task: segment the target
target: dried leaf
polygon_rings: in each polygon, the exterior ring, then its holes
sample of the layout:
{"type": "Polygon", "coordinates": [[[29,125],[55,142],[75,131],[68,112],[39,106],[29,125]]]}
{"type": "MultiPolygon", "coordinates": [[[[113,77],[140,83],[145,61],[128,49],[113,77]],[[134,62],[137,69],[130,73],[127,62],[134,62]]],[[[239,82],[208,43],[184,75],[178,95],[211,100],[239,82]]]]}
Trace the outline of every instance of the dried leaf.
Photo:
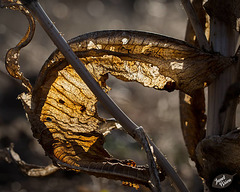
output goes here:
{"type": "MultiPolygon", "coordinates": [[[[103,147],[105,130],[101,129],[102,125],[106,124],[106,120],[98,116],[96,107],[97,99],[87,86],[58,50],[51,55],[42,68],[32,92],[20,96],[32,126],[33,133],[43,147],[47,155],[52,158],[54,162],[63,168],[71,169],[77,171],[84,171],[99,176],[103,176],[108,178],[125,180],[132,183],[139,183],[148,184],[149,176],[148,168],[144,167],[131,167],[125,162],[112,158],[103,147]]],[[[204,52],[185,43],[185,42],[162,36],[143,32],[127,31],[103,31],[92,33],[77,37],[69,42],[71,47],[95,79],[107,93],[110,89],[106,84],[108,73],[124,81],[136,81],[146,86],[171,91],[177,88],[191,94],[197,89],[204,87],[204,82],[209,83],[218,75],[220,71],[232,64],[232,59],[204,52]]],[[[163,178],[161,172],[159,177],[163,178]]]]}
{"type": "MultiPolygon", "coordinates": [[[[22,101],[32,126],[32,130],[34,135],[42,145],[47,155],[51,157],[56,164],[61,167],[71,169],[77,171],[84,171],[99,176],[103,176],[108,178],[125,180],[134,184],[136,182],[148,185],[149,174],[148,168],[130,167],[126,162],[113,159],[103,147],[104,140],[104,136],[111,128],[116,126],[112,122],[110,123],[98,116],[96,110],[96,103],[97,101],[95,97],[69,64],[59,65],[60,68],[50,70],[46,72],[42,71],[39,76],[41,87],[35,87],[33,91],[30,82],[23,76],[18,63],[19,53],[20,49],[28,44],[33,37],[35,26],[34,20],[29,11],[25,9],[19,1],[5,1],[8,3],[0,5],[13,9],[22,11],[27,17],[29,21],[29,27],[27,32],[18,45],[7,52],[6,59],[6,68],[10,75],[17,79],[21,80],[23,85],[28,89],[28,94],[24,93],[19,97],[22,101]],[[41,78],[47,81],[41,83],[41,78]],[[45,79],[46,76],[49,71],[50,75],[45,79]]],[[[97,74],[96,79],[108,91],[105,82],[108,74],[102,75],[97,74]]]]}
{"type": "MultiPolygon", "coordinates": [[[[200,176],[204,178],[210,190],[213,182],[217,175],[224,174],[229,174],[233,175],[233,174],[237,173],[238,179],[240,174],[239,164],[240,160],[240,144],[239,146],[240,138],[240,129],[235,130],[225,135],[219,136],[214,136],[203,139],[199,144],[196,149],[196,153],[200,166],[198,169],[200,176]]],[[[227,191],[235,191],[230,189],[232,187],[238,191],[239,187],[239,178],[237,182],[232,182],[227,191]]],[[[226,187],[226,185],[223,186],[226,187]]]]}
{"type": "Polygon", "coordinates": [[[29,23],[28,29],[25,35],[24,36],[16,46],[16,47],[9,49],[6,55],[5,60],[5,65],[8,72],[11,76],[22,81],[23,86],[27,88],[30,92],[32,88],[30,83],[28,79],[24,77],[23,73],[20,71],[20,67],[18,63],[20,53],[20,49],[24,47],[29,44],[30,40],[31,41],[35,31],[35,21],[34,19],[28,10],[23,6],[19,0],[13,1],[15,0],[9,0],[7,1],[1,1],[1,7],[4,7],[9,8],[13,10],[17,10],[22,12],[27,18],[29,23]]]}
{"type": "MultiPolygon", "coordinates": [[[[176,86],[183,87],[184,90],[188,90],[189,86],[182,85],[188,83],[193,85],[196,79],[203,79],[202,83],[194,86],[194,91],[198,85],[202,87],[204,81],[209,81],[198,75],[201,74],[201,66],[208,68],[210,61],[212,65],[219,65],[218,61],[221,56],[205,53],[181,41],[157,35],[142,32],[126,31],[105,31],[92,33],[78,37],[70,41],[70,45],[75,52],[99,84],[108,92],[109,88],[105,85],[108,73],[113,75],[120,79],[127,81],[137,81],[141,83],[145,86],[161,89],[174,89],[176,81],[176,86]],[[189,71],[194,71],[196,67],[198,71],[191,75],[189,80],[189,71]],[[160,74],[169,74],[170,77],[166,77],[160,74]]],[[[97,115],[96,107],[97,99],[71,66],[66,61],[63,55],[58,50],[52,54],[43,67],[41,71],[33,91],[32,98],[32,107],[31,112],[35,117],[30,119],[33,123],[33,132],[35,137],[39,139],[44,148],[49,154],[64,162],[75,165],[77,161],[97,159],[101,161],[111,156],[102,147],[104,141],[102,134],[98,129],[100,124],[103,124],[105,120],[101,118],[97,115]]],[[[229,61],[228,57],[222,59],[229,61]]]]}
{"type": "Polygon", "coordinates": [[[23,173],[29,176],[34,177],[46,176],[51,174],[60,169],[52,164],[51,164],[47,166],[40,166],[26,163],[22,160],[21,159],[19,155],[13,150],[13,145],[10,146],[10,147],[5,150],[7,150],[12,162],[14,162],[20,169],[23,173]]]}
{"type": "MultiPolygon", "coordinates": [[[[101,31],[87,34],[76,38],[70,41],[71,48],[75,51],[79,58],[88,65],[93,65],[94,72],[109,73],[122,80],[127,81],[136,81],[147,87],[152,87],[156,89],[164,89],[170,91],[178,89],[190,95],[196,90],[204,87],[211,83],[216,77],[223,70],[228,66],[235,62],[232,58],[223,57],[219,55],[204,52],[182,41],[155,34],[133,31],[101,31]]],[[[57,58],[64,58],[61,54],[57,58]]],[[[56,59],[52,57],[53,61],[56,59]]]]}
{"type": "Polygon", "coordinates": [[[204,91],[203,89],[199,89],[193,97],[190,96],[181,92],[180,95],[180,108],[181,124],[182,132],[186,146],[187,147],[190,158],[197,164],[196,154],[195,150],[198,144],[205,136],[205,131],[206,118],[205,111],[205,104],[204,91]]]}
{"type": "MultiPolygon", "coordinates": [[[[131,182],[125,181],[122,182],[123,185],[133,187],[138,190],[139,189],[139,185],[131,182]]],[[[134,161],[130,161],[126,164],[133,167],[136,167],[136,163],[134,161]]]]}
{"type": "MultiPolygon", "coordinates": [[[[27,94],[22,94],[20,97],[24,105],[24,107],[27,113],[32,126],[33,132],[35,137],[40,138],[39,140],[45,150],[46,154],[51,157],[54,163],[63,169],[67,169],[84,172],[97,176],[104,177],[111,179],[117,179],[131,183],[134,186],[138,186],[134,183],[138,183],[148,185],[149,173],[148,168],[139,166],[132,167],[133,161],[121,161],[113,158],[105,151],[103,147],[103,143],[104,139],[102,134],[95,131],[95,132],[84,133],[78,132],[72,132],[71,127],[69,127],[69,130],[61,130],[61,127],[55,127],[54,123],[52,126],[46,127],[43,122],[39,120],[39,116],[36,115],[33,109],[34,103],[29,103],[29,99],[31,99],[31,95],[27,94]],[[39,136],[36,131],[42,131],[39,136]]],[[[99,127],[105,132],[106,128],[103,128],[105,125],[100,122],[99,127]]],[[[109,124],[111,128],[115,122],[111,120],[110,122],[104,122],[109,124]]],[[[164,179],[164,175],[161,173],[159,173],[162,181],[164,179]]],[[[56,114],[52,114],[53,116],[56,114]]]]}
{"type": "Polygon", "coordinates": [[[239,28],[240,22],[239,24],[240,12],[240,1],[238,0],[208,0],[205,4],[204,6],[207,12],[211,17],[215,17],[229,25],[231,25],[231,27],[239,32],[239,28]]]}
{"type": "MultiPolygon", "coordinates": [[[[116,159],[112,159],[108,152],[103,148],[104,136],[109,129],[113,127],[116,122],[110,122],[98,117],[96,107],[97,99],[71,66],[65,60],[59,59],[55,63],[48,59],[40,73],[32,94],[22,94],[20,97],[23,102],[26,111],[31,122],[34,135],[40,142],[48,156],[50,156],[56,164],[63,168],[67,168],[77,171],[84,171],[99,176],[103,176],[108,178],[125,180],[133,184],[136,182],[147,185],[149,177],[148,168],[131,167],[128,163],[116,159]],[[106,130],[106,124],[110,127],[106,130]]],[[[107,74],[94,73],[94,77],[107,92],[109,89],[106,85],[107,74]]],[[[88,65],[87,69],[93,73],[92,65],[88,65]]]]}
{"type": "Polygon", "coordinates": [[[0,7],[3,8],[9,8],[13,10],[19,10],[19,7],[23,5],[22,4],[20,0],[1,0],[0,3],[0,7]]]}
{"type": "MultiPolygon", "coordinates": [[[[180,116],[182,132],[185,143],[190,157],[196,164],[196,167],[198,167],[198,164],[195,150],[198,144],[205,136],[205,125],[206,121],[205,108],[205,103],[204,88],[196,90],[192,96],[191,96],[180,91],[179,97],[180,105],[180,116]]],[[[192,3],[195,10],[202,26],[205,31],[208,30],[206,25],[206,13],[202,6],[203,0],[193,0],[192,3]]],[[[185,40],[192,45],[199,46],[196,38],[195,33],[191,25],[190,21],[188,21],[187,29],[186,31],[185,40]]]]}

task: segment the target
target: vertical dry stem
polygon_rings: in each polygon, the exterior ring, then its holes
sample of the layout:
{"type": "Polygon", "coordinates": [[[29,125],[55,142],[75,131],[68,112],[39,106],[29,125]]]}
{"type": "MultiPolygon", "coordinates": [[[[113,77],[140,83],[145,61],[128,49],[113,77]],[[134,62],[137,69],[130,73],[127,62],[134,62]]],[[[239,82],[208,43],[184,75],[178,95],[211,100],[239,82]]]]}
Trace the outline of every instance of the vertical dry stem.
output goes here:
{"type": "MultiPolygon", "coordinates": [[[[198,167],[198,163],[196,157],[195,150],[197,145],[205,136],[205,128],[204,130],[206,120],[205,111],[205,98],[203,88],[195,91],[193,97],[190,96],[180,91],[179,97],[180,101],[180,114],[181,126],[184,139],[190,157],[196,164],[198,167]]],[[[204,35],[206,19],[206,15],[205,11],[202,6],[203,0],[193,0],[192,3],[194,10],[195,8],[197,18],[201,26],[203,34],[204,35]]],[[[188,23],[185,36],[185,41],[195,46],[202,46],[205,44],[201,40],[195,38],[195,30],[191,23],[188,19],[188,23]]]]}
{"type": "MultiPolygon", "coordinates": [[[[215,135],[219,135],[223,134],[224,124],[226,117],[226,113],[223,113],[220,118],[222,123],[220,123],[219,114],[219,110],[223,102],[227,88],[236,80],[236,75],[237,75],[235,66],[232,66],[227,69],[209,86],[208,91],[208,114],[207,127],[207,131],[206,136],[215,135]]],[[[215,52],[218,52],[225,56],[230,56],[234,55],[237,42],[237,35],[235,31],[231,27],[215,18],[211,16],[210,27],[210,34],[211,44],[215,52]]],[[[230,120],[228,117],[227,125],[225,125],[229,131],[235,129],[235,116],[234,114],[230,120]]],[[[229,110],[233,111],[235,108],[233,104],[229,110]]]]}

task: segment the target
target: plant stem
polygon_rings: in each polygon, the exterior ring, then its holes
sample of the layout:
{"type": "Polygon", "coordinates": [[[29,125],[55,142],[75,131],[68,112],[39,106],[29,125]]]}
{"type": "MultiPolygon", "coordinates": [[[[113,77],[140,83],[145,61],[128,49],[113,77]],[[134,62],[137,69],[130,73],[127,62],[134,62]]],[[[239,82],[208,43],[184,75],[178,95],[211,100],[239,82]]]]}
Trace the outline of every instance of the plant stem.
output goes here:
{"type": "MultiPolygon", "coordinates": [[[[68,62],[72,65],[75,70],[91,90],[95,94],[98,99],[104,106],[123,127],[127,132],[143,146],[140,138],[136,130],[140,126],[138,126],[129,118],[125,114],[101,88],[99,85],[90,74],[87,70],[82,62],[78,58],[67,43],[65,39],[61,36],[59,32],[47,15],[42,8],[38,1],[34,0],[34,1],[27,0],[29,1],[23,1],[23,4],[28,8],[38,21],[57,47],[63,54],[68,62]]],[[[157,162],[163,169],[172,181],[178,190],[182,192],[186,192],[188,191],[186,187],[171,165],[169,163],[164,156],[158,149],[154,143],[149,139],[149,143],[153,146],[154,153],[157,159],[157,162]]]]}
{"type": "MultiPolygon", "coordinates": [[[[226,113],[222,114],[220,119],[219,116],[219,110],[222,106],[225,95],[228,88],[236,79],[237,73],[236,66],[231,66],[224,71],[208,88],[208,112],[207,129],[206,136],[216,135],[220,135],[224,133],[224,127],[227,127],[228,130],[232,130],[235,129],[235,115],[233,115],[227,119],[227,125],[224,126],[226,118],[226,113]],[[224,123],[219,123],[220,121],[224,123]]],[[[210,36],[211,44],[213,48],[214,52],[218,52],[225,56],[234,56],[235,52],[237,41],[238,34],[230,26],[223,22],[211,16],[210,25],[210,36]]],[[[230,111],[236,111],[234,105],[230,105],[230,111]]]]}
{"type": "Polygon", "coordinates": [[[181,0],[182,4],[184,7],[185,11],[187,14],[193,28],[199,43],[200,47],[201,48],[206,49],[204,50],[210,51],[210,47],[205,35],[203,28],[195,11],[194,8],[191,3],[190,0],[181,0]]]}

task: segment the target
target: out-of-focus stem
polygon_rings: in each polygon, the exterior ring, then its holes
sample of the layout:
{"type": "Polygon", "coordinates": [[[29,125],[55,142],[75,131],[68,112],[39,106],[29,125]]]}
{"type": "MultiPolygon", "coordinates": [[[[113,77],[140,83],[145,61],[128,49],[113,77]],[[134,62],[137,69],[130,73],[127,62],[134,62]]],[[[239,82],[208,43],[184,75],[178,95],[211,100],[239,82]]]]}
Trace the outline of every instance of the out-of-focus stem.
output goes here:
{"type": "Polygon", "coordinates": [[[209,44],[205,35],[204,29],[203,28],[191,3],[190,0],[181,0],[182,4],[183,5],[186,12],[193,28],[199,43],[200,47],[208,51],[210,51],[211,50],[209,44]]]}
{"type": "MultiPolygon", "coordinates": [[[[227,123],[225,125],[226,119],[226,112],[219,117],[219,110],[222,106],[225,95],[228,88],[236,79],[237,73],[236,66],[231,66],[224,71],[208,88],[208,110],[207,131],[206,136],[216,135],[220,135],[227,131],[222,129],[234,130],[235,126],[235,113],[230,116],[228,114],[227,123]]],[[[211,25],[210,36],[211,44],[215,52],[218,52],[225,56],[234,56],[236,47],[238,35],[237,32],[232,29],[231,26],[226,24],[211,16],[210,25],[211,25]]],[[[228,110],[235,111],[236,106],[230,105],[228,110]]]]}

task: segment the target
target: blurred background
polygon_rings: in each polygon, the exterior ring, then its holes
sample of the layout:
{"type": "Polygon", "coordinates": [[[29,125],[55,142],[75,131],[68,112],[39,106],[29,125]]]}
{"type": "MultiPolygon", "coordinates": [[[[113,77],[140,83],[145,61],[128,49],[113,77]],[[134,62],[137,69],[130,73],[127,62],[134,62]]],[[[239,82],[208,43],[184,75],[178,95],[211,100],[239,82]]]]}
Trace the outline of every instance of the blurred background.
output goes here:
{"type": "MultiPolygon", "coordinates": [[[[66,1],[62,0],[38,0],[66,39],[69,39],[88,32],[111,29],[126,29],[146,31],[157,33],[183,40],[187,21],[187,17],[179,0],[80,0],[76,1],[70,0],[66,1]]],[[[135,83],[125,83],[110,77],[109,84],[112,88],[110,94],[113,99],[134,122],[143,127],[174,167],[192,192],[202,191],[201,181],[197,174],[193,162],[189,160],[182,136],[179,119],[179,106],[178,91],[170,93],[159,91],[144,87],[135,83]]],[[[31,130],[20,102],[16,97],[24,91],[19,83],[8,76],[4,66],[4,58],[8,49],[15,46],[27,30],[27,21],[24,15],[18,12],[4,9],[0,9],[0,148],[8,147],[10,143],[14,143],[16,151],[25,162],[40,165],[48,165],[50,161],[37,141],[33,138],[31,130]]],[[[59,171],[49,176],[41,178],[31,178],[22,174],[14,164],[9,164],[2,161],[0,165],[0,192],[51,192],[55,191],[82,192],[105,192],[136,191],[132,188],[123,186],[120,181],[114,181],[90,176],[86,174],[63,171],[59,171]]],[[[20,58],[21,69],[33,84],[44,62],[55,48],[52,42],[38,24],[32,43],[22,50],[20,58]]],[[[140,146],[130,137],[122,131],[113,131],[106,139],[105,148],[115,157],[121,159],[132,159],[141,165],[146,163],[145,155],[140,146]]],[[[176,191],[167,180],[162,183],[164,192],[171,192],[176,191]]],[[[138,191],[150,191],[143,188],[138,191]]]]}

